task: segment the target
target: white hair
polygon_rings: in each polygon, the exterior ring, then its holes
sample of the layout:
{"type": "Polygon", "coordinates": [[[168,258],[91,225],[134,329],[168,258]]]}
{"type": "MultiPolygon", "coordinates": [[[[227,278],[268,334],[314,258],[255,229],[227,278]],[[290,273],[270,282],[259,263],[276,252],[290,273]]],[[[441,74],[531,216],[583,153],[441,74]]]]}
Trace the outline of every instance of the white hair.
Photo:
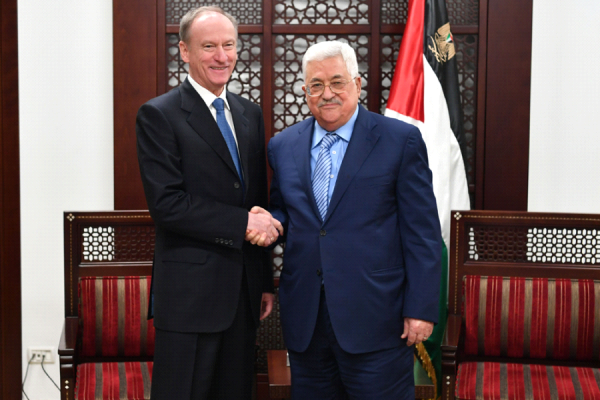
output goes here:
{"type": "Polygon", "coordinates": [[[302,70],[303,80],[307,79],[305,73],[307,64],[312,61],[321,61],[329,58],[341,56],[346,66],[347,71],[351,76],[353,78],[358,76],[358,65],[355,51],[351,46],[346,43],[339,41],[323,41],[315,44],[309,47],[303,57],[302,64],[302,70]]]}

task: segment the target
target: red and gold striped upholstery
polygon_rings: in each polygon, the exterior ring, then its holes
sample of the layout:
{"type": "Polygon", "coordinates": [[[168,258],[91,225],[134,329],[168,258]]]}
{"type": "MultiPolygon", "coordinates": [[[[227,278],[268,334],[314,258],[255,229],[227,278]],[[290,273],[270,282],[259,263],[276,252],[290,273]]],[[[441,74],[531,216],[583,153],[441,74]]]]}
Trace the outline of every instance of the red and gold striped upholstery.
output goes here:
{"type": "MultiPolygon", "coordinates": [[[[465,331],[464,352],[468,355],[555,360],[588,361],[600,361],[600,281],[590,280],[485,276],[466,275],[464,279],[464,293],[463,314],[465,331]]],[[[556,399],[561,400],[600,399],[600,369],[594,368],[490,362],[464,362],[459,364],[455,394],[458,399],[556,399]]]]}
{"type": "Polygon", "coordinates": [[[79,313],[81,324],[80,328],[82,341],[80,352],[80,356],[151,356],[154,352],[155,333],[152,321],[147,319],[148,298],[150,291],[151,277],[108,277],[83,277],[80,281],[79,294],[80,304],[79,313]]]}
{"type": "Polygon", "coordinates": [[[138,400],[150,399],[150,385],[152,374],[152,362],[125,362],[121,363],[92,363],[82,364],[77,367],[77,387],[75,391],[75,398],[78,400],[117,399],[138,400]]]}
{"type": "MultiPolygon", "coordinates": [[[[150,291],[151,278],[142,276],[122,277],[81,277],[79,287],[79,305],[80,337],[79,356],[88,358],[101,357],[149,357],[154,354],[155,332],[152,321],[147,319],[148,298],[150,291]]],[[[77,369],[75,400],[99,399],[149,399],[153,362],[130,361],[132,362],[104,362],[80,364],[77,369]]]]}
{"type": "Polygon", "coordinates": [[[77,384],[75,398],[79,400],[114,399],[141,400],[150,399],[151,378],[153,362],[128,362],[118,363],[114,363],[87,363],[79,365],[77,369],[77,384]]]}
{"type": "Polygon", "coordinates": [[[523,364],[508,364],[488,362],[464,362],[459,365],[456,387],[456,399],[486,400],[505,399],[536,400],[543,399],[568,400],[595,400],[600,399],[600,369],[592,368],[523,364]]]}
{"type": "Polygon", "coordinates": [[[465,353],[469,355],[588,361],[600,361],[600,281],[590,280],[485,276],[475,276],[467,275],[464,282],[464,295],[465,353]]]}

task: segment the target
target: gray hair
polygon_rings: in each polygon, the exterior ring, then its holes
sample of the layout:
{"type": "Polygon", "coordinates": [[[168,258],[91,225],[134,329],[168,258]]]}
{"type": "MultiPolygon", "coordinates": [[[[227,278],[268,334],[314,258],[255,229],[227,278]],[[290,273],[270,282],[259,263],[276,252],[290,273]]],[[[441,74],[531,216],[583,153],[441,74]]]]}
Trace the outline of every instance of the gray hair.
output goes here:
{"type": "Polygon", "coordinates": [[[359,76],[358,71],[358,65],[355,51],[351,46],[346,43],[339,41],[324,41],[313,45],[308,48],[302,60],[302,70],[303,80],[307,79],[305,73],[307,64],[312,61],[322,61],[329,58],[341,56],[346,66],[348,72],[352,78],[359,76]]]}
{"type": "Polygon", "coordinates": [[[195,19],[205,14],[213,12],[216,13],[221,14],[228,18],[232,23],[234,27],[236,34],[236,39],[238,34],[238,24],[237,20],[233,16],[217,6],[204,6],[189,10],[182,18],[180,22],[180,28],[179,32],[180,40],[187,44],[189,39],[189,31],[191,26],[195,19]]]}

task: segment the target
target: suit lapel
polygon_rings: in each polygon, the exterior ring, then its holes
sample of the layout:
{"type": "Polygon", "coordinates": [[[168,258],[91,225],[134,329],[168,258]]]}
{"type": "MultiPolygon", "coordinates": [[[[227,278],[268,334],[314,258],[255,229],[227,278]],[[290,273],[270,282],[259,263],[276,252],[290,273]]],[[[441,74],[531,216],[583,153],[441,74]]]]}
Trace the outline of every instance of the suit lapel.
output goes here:
{"type": "Polygon", "coordinates": [[[376,123],[370,116],[368,111],[360,106],[359,112],[350,141],[342,162],[336,183],[328,209],[325,221],[330,217],[339,203],[350,183],[361,167],[380,137],[379,133],[375,132],[376,123]]]}
{"type": "Polygon", "coordinates": [[[313,194],[311,178],[311,166],[310,168],[311,152],[312,134],[314,126],[314,117],[312,117],[300,123],[298,130],[298,135],[294,144],[293,151],[294,157],[301,182],[301,186],[304,188],[307,197],[316,216],[320,219],[320,213],[313,194]]]}
{"type": "Polygon", "coordinates": [[[224,138],[217,124],[208,107],[186,78],[179,89],[182,97],[182,109],[190,113],[187,122],[196,132],[223,160],[236,175],[237,171],[224,138]]]}

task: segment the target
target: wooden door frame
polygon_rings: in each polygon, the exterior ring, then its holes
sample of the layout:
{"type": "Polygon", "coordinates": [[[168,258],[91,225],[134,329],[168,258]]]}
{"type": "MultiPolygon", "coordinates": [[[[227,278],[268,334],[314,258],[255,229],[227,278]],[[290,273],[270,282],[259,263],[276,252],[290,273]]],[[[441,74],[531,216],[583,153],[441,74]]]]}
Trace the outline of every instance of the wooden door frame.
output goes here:
{"type": "Polygon", "coordinates": [[[527,211],[528,187],[531,67],[532,31],[532,0],[488,0],[486,4],[488,16],[485,29],[487,33],[486,41],[485,78],[485,99],[478,104],[486,108],[478,115],[483,116],[479,122],[485,125],[479,130],[484,136],[482,144],[477,146],[477,169],[478,179],[476,209],[492,210],[527,211]]]}
{"type": "Polygon", "coordinates": [[[20,216],[19,131],[18,61],[17,28],[17,0],[2,0],[0,7],[0,150],[1,157],[0,214],[0,399],[14,399],[21,398],[22,353],[20,250],[20,216]]]}

